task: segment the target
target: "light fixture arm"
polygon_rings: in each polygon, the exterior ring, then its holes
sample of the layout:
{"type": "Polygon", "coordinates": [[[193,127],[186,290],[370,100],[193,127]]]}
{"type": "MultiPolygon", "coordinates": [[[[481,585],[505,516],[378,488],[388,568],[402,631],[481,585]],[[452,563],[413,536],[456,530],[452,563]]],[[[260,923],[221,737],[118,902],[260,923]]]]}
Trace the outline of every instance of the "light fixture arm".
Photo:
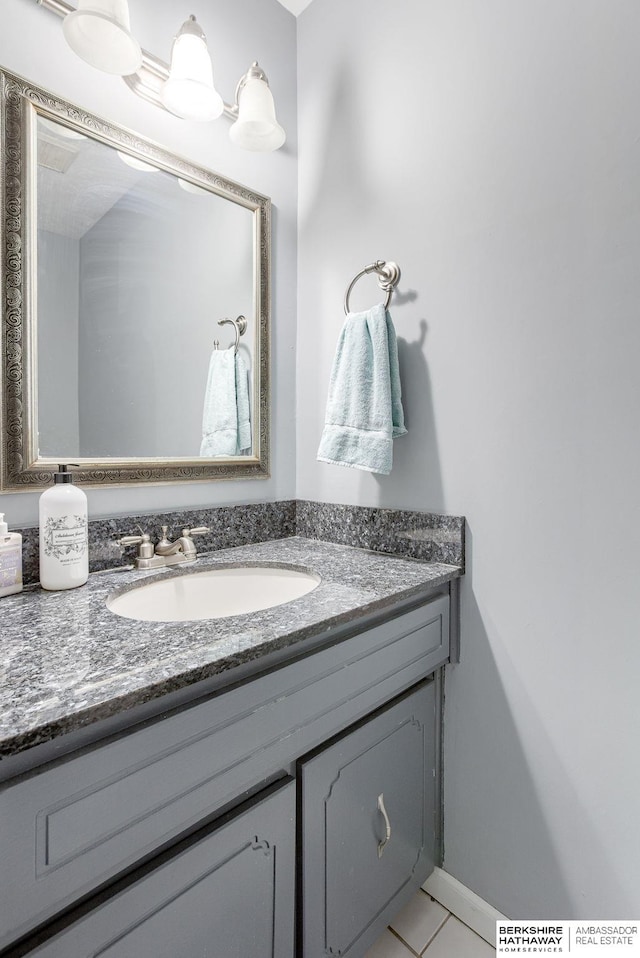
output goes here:
{"type": "MultiPolygon", "coordinates": [[[[168,113],[162,102],[160,94],[162,88],[169,76],[169,65],[154,55],[142,48],[142,65],[136,73],[122,77],[124,81],[135,94],[168,113]]],[[[63,18],[76,9],[73,5],[65,0],[36,0],[37,4],[63,18]]],[[[248,72],[241,79],[236,90],[236,101],[234,105],[230,105],[225,102],[223,112],[229,119],[236,120],[238,113],[237,98],[239,90],[258,63],[254,63],[248,72]]],[[[258,67],[260,77],[267,80],[262,71],[258,67]]]]}
{"type": "Polygon", "coordinates": [[[64,17],[75,9],[72,5],[66,2],[66,0],[37,0],[38,5],[40,5],[62,17],[64,17]]]}

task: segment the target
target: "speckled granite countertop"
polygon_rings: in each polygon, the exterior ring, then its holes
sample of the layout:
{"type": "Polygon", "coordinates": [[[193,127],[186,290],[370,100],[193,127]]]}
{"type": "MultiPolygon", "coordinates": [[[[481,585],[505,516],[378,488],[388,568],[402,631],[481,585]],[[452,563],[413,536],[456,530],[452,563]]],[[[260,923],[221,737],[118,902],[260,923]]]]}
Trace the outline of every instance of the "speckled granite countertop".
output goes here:
{"type": "Polygon", "coordinates": [[[462,574],[458,566],[402,559],[341,545],[295,537],[224,550],[200,557],[196,565],[145,572],[124,570],[92,575],[85,587],[63,592],[28,591],[0,599],[0,755],[9,756],[199,681],[226,672],[232,682],[234,668],[374,612],[390,608],[400,600],[424,594],[462,574]],[[153,579],[234,564],[269,564],[301,567],[322,576],[317,588],[302,598],[267,610],[220,619],[175,623],[133,621],[111,613],[104,604],[110,593],[135,587],[153,579]]]}

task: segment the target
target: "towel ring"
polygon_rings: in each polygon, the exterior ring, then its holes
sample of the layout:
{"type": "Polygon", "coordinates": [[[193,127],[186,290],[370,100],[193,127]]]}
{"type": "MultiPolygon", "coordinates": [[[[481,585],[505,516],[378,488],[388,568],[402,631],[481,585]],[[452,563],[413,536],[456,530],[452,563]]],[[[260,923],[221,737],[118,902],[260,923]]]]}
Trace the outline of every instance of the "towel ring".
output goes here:
{"type": "Polygon", "coordinates": [[[392,294],[400,279],[401,274],[400,267],[395,263],[391,261],[387,262],[379,260],[367,266],[357,274],[351,282],[346,291],[344,302],[344,310],[345,314],[349,314],[349,297],[352,290],[357,281],[366,274],[374,272],[378,274],[378,284],[382,290],[387,292],[387,296],[384,304],[386,309],[388,307],[392,294]]]}
{"type": "MultiPolygon", "coordinates": [[[[218,321],[218,325],[230,324],[234,326],[235,334],[234,352],[237,354],[240,338],[245,332],[247,328],[247,320],[243,315],[239,315],[236,319],[225,318],[218,321]]],[[[219,343],[216,339],[214,343],[215,348],[218,348],[219,343]]]]}

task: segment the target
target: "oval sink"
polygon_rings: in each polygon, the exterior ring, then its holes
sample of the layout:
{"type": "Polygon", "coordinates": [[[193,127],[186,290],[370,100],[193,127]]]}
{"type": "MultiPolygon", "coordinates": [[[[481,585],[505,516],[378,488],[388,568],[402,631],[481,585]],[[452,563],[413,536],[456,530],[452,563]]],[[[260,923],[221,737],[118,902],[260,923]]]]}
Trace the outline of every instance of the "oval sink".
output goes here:
{"type": "Polygon", "coordinates": [[[143,584],[126,592],[109,596],[106,603],[109,610],[121,616],[142,621],[181,621],[220,618],[267,609],[296,599],[312,591],[321,581],[320,576],[298,569],[275,567],[243,567],[225,567],[175,576],[167,579],[143,584]]]}

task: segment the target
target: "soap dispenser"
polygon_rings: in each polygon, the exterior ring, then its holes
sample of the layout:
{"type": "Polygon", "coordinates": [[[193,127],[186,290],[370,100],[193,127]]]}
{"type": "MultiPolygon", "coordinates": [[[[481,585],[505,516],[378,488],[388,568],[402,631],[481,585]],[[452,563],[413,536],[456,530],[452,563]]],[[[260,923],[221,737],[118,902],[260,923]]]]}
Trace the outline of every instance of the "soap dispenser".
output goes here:
{"type": "Polygon", "coordinates": [[[40,583],[43,589],[54,591],[69,589],[83,585],[88,580],[88,521],[87,498],[84,492],[73,485],[73,478],[66,465],[59,465],[58,472],[54,474],[54,485],[41,495],[39,503],[40,569],[40,583]]]}
{"type": "Polygon", "coordinates": [[[22,573],[22,536],[17,533],[9,533],[7,524],[4,520],[4,514],[0,512],[0,597],[12,594],[21,591],[23,586],[22,573]]]}

